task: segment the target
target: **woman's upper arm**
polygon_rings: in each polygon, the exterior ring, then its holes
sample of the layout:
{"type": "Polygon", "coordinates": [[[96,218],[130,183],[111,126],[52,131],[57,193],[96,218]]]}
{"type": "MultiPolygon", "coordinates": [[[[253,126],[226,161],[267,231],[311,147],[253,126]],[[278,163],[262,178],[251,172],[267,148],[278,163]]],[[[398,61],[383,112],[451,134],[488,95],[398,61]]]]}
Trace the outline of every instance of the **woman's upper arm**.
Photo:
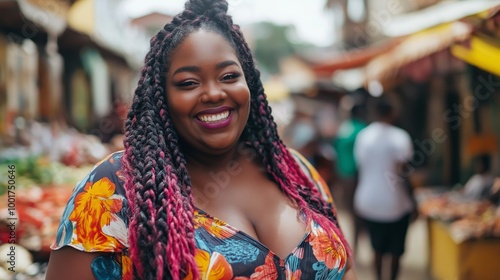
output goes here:
{"type": "Polygon", "coordinates": [[[91,266],[93,261],[98,257],[107,254],[105,253],[89,253],[77,250],[68,246],[66,246],[60,249],[52,251],[50,256],[46,278],[46,280],[65,280],[69,279],[76,280],[85,280],[96,279],[93,274],[91,266]]]}
{"type": "Polygon", "coordinates": [[[109,277],[110,273],[121,276],[121,259],[114,258],[121,255],[127,246],[127,238],[126,215],[127,211],[125,193],[120,176],[121,164],[120,166],[121,153],[115,153],[100,163],[81,181],[76,185],[63,213],[52,248],[48,270],[47,279],[51,280],[58,279],[94,279],[99,280],[99,275],[107,275],[106,279],[120,279],[109,277]]]}

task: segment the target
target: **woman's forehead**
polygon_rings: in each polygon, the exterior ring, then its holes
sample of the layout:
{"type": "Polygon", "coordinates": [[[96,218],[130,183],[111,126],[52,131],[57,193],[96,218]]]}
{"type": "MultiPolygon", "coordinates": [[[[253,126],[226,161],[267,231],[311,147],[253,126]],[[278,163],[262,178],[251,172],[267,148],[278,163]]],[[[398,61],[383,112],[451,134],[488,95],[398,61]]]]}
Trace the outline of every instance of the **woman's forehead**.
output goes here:
{"type": "Polygon", "coordinates": [[[235,50],[225,37],[217,32],[200,29],[189,34],[172,52],[171,61],[173,63],[177,60],[188,60],[195,61],[207,59],[213,59],[218,57],[233,58],[237,58],[235,50]]]}

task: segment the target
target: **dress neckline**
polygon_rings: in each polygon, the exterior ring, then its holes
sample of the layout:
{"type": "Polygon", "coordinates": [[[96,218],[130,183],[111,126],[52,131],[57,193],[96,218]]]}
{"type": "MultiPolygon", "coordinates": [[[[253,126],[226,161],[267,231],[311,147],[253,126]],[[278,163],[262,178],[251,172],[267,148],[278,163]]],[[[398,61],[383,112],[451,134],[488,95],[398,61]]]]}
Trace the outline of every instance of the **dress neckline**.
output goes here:
{"type": "Polygon", "coordinates": [[[218,218],[209,214],[205,211],[195,206],[195,216],[197,211],[199,215],[205,216],[207,218],[216,222],[215,224],[219,226],[222,224],[228,228],[235,232],[235,235],[239,235],[246,239],[264,251],[269,252],[273,257],[281,262],[285,262],[299,250],[303,244],[307,239],[311,233],[311,223],[306,224],[306,230],[301,240],[285,258],[282,258],[275,253],[273,251],[260,241],[247,233],[245,231],[241,230],[218,218]]]}

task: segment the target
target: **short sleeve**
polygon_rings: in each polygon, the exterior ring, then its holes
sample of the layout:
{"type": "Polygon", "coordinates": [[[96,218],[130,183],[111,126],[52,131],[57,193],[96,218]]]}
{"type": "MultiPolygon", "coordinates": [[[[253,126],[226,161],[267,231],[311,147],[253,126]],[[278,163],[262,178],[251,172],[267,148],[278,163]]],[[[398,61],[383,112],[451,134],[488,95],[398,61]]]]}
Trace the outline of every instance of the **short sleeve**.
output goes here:
{"type": "Polygon", "coordinates": [[[301,154],[291,148],[290,151],[299,165],[301,169],[305,174],[317,188],[321,195],[324,200],[329,203],[334,207],[334,202],[328,186],[326,183],[316,170],[301,154]]]}
{"type": "Polygon", "coordinates": [[[75,186],[61,218],[55,241],[50,248],[56,250],[66,246],[70,246],[78,250],[86,252],[120,252],[128,246],[128,225],[127,214],[128,208],[123,185],[123,177],[121,171],[121,159],[122,153],[118,152],[111,155],[96,165],[89,174],[75,186]]]}
{"type": "Polygon", "coordinates": [[[353,147],[353,155],[357,166],[359,166],[359,162],[363,161],[362,160],[363,151],[364,145],[365,140],[364,140],[366,132],[362,130],[362,131],[359,132],[355,139],[353,147]]]}
{"type": "Polygon", "coordinates": [[[410,161],[413,155],[413,146],[412,141],[410,136],[406,131],[402,130],[401,129],[401,134],[399,138],[400,139],[398,155],[398,159],[402,162],[405,162],[410,161]]]}

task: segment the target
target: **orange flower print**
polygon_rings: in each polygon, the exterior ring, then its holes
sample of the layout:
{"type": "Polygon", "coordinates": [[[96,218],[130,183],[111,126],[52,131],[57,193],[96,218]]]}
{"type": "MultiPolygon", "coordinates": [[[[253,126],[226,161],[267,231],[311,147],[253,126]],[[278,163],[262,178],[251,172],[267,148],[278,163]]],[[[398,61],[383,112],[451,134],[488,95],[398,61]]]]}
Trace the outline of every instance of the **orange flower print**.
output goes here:
{"type": "Polygon", "coordinates": [[[129,279],[132,279],[132,273],[131,269],[132,267],[132,263],[130,257],[126,255],[122,255],[121,259],[122,275],[124,276],[124,280],[127,280],[126,277],[129,277],[129,279]]]}
{"type": "Polygon", "coordinates": [[[273,261],[273,258],[271,253],[270,253],[266,256],[265,263],[262,265],[258,266],[255,270],[255,271],[250,277],[251,280],[260,280],[277,279],[278,275],[276,268],[276,266],[273,261]]]}
{"type": "Polygon", "coordinates": [[[224,222],[215,218],[214,218],[211,223],[209,228],[206,230],[216,237],[221,239],[228,238],[236,234],[236,231],[224,222]]]}
{"type": "Polygon", "coordinates": [[[209,217],[198,210],[195,210],[193,220],[194,218],[194,228],[196,229],[200,227],[209,228],[211,223],[211,219],[209,217]]]}
{"type": "MultiPolygon", "coordinates": [[[[215,252],[210,255],[209,252],[200,249],[196,249],[195,256],[195,260],[198,266],[198,269],[200,273],[200,280],[228,280],[232,279],[233,275],[232,267],[229,263],[224,257],[224,256],[217,252],[215,252]]],[[[191,270],[190,273],[183,279],[188,280],[192,280],[193,278],[191,270]]]]}
{"type": "Polygon", "coordinates": [[[236,234],[237,231],[223,221],[216,218],[212,218],[207,214],[198,210],[195,210],[194,215],[195,229],[202,227],[210,234],[217,238],[223,239],[228,238],[236,234]]]}
{"type": "Polygon", "coordinates": [[[127,230],[123,221],[116,214],[122,209],[123,199],[120,195],[114,195],[115,189],[115,184],[106,177],[94,183],[89,182],[85,185],[84,191],[75,196],[74,209],[70,215],[68,220],[75,222],[74,233],[77,239],[73,239],[72,243],[76,245],[81,245],[87,251],[107,251],[119,249],[128,246],[127,241],[127,230]]]}
{"type": "Polygon", "coordinates": [[[336,267],[341,268],[345,267],[345,262],[347,258],[346,252],[339,239],[334,233],[331,234],[335,236],[335,240],[331,240],[327,233],[323,229],[316,225],[315,224],[309,237],[309,241],[313,249],[313,253],[317,259],[317,260],[325,263],[326,267],[332,269],[336,267]]]}

